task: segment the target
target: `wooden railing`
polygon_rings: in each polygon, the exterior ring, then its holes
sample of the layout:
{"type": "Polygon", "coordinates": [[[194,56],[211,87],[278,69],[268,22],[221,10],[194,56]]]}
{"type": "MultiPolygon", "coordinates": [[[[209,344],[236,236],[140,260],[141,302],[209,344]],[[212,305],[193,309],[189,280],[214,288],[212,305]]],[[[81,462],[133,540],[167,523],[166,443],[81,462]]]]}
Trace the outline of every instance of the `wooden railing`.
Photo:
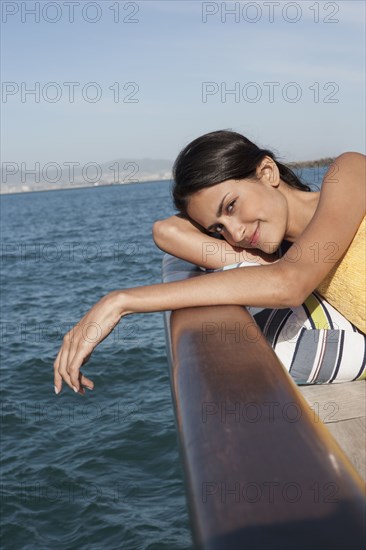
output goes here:
{"type": "MultiPolygon", "coordinates": [[[[244,307],[238,306],[217,306],[190,308],[165,313],[165,322],[172,394],[194,543],[196,548],[228,550],[243,549],[254,550],[363,549],[365,545],[365,494],[363,481],[339,446],[309,406],[244,307]]],[[[163,281],[167,282],[194,276],[209,276],[194,266],[166,254],[163,259],[163,281]]]]}

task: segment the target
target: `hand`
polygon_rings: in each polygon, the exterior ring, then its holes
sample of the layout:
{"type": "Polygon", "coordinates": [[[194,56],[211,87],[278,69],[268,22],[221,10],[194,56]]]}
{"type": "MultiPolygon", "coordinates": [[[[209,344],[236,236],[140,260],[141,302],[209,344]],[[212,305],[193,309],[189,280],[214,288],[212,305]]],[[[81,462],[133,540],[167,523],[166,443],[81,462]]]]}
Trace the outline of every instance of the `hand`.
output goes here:
{"type": "Polygon", "coordinates": [[[80,372],[80,367],[88,361],[94,349],[99,343],[105,339],[121,319],[124,314],[122,304],[122,295],[121,291],[113,291],[105,296],[94,305],[80,321],[64,336],[62,345],[54,363],[54,375],[55,393],[60,393],[64,380],[74,392],[85,393],[84,386],[92,390],[94,387],[94,383],[80,372]]]}

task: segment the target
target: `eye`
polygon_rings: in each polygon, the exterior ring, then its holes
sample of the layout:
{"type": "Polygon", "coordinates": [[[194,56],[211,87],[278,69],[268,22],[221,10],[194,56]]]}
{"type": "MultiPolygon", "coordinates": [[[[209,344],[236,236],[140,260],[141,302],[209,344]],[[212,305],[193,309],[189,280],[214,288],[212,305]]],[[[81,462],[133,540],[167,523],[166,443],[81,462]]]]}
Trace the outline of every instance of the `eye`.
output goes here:
{"type": "MultiPolygon", "coordinates": [[[[236,199],[235,199],[229,203],[226,208],[226,212],[229,214],[231,214],[233,212],[235,203],[236,203],[236,199]]],[[[214,229],[213,233],[221,233],[224,227],[222,224],[218,224],[214,229]]]]}
{"type": "Polygon", "coordinates": [[[229,204],[226,209],[229,214],[233,212],[234,206],[236,202],[236,199],[234,200],[230,203],[229,204]],[[231,211],[230,209],[231,207],[231,211]]]}
{"type": "Polygon", "coordinates": [[[214,230],[210,233],[221,233],[223,228],[224,227],[220,224],[218,224],[218,225],[214,227],[214,230]]]}

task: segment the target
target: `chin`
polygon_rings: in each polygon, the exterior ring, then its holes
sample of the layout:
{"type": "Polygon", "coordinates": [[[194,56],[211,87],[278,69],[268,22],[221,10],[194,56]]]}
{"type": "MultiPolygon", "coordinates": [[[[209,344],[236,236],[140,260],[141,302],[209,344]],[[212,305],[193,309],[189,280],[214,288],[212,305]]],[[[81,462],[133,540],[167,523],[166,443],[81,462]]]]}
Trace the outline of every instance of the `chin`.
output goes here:
{"type": "MultiPolygon", "coordinates": [[[[277,227],[275,231],[271,230],[268,239],[267,235],[263,234],[263,238],[256,244],[257,248],[268,254],[272,254],[276,253],[279,249],[282,243],[285,238],[285,228],[279,228],[277,227]]],[[[268,234],[268,231],[265,232],[268,234]]]]}
{"type": "Polygon", "coordinates": [[[274,254],[279,248],[281,244],[281,242],[275,242],[274,241],[270,242],[258,243],[257,248],[262,251],[268,254],[274,254]]]}

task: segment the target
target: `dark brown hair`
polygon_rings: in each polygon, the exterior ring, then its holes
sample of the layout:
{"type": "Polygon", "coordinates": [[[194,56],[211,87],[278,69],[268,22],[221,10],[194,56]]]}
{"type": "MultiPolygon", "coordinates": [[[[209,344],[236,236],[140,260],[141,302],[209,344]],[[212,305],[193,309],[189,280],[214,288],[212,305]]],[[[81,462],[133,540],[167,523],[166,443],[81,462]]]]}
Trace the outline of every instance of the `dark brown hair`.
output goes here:
{"type": "Polygon", "coordinates": [[[279,170],[281,179],[291,187],[305,191],[311,191],[310,187],[303,183],[291,169],[277,161],[272,151],[260,148],[242,135],[232,131],[222,130],[206,134],[196,139],[186,146],[179,154],[173,166],[173,174],[174,184],[172,190],[173,200],[175,208],[187,217],[188,198],[200,190],[223,182],[230,179],[236,180],[256,177],[256,169],[264,157],[268,156],[274,160],[279,170]]]}

